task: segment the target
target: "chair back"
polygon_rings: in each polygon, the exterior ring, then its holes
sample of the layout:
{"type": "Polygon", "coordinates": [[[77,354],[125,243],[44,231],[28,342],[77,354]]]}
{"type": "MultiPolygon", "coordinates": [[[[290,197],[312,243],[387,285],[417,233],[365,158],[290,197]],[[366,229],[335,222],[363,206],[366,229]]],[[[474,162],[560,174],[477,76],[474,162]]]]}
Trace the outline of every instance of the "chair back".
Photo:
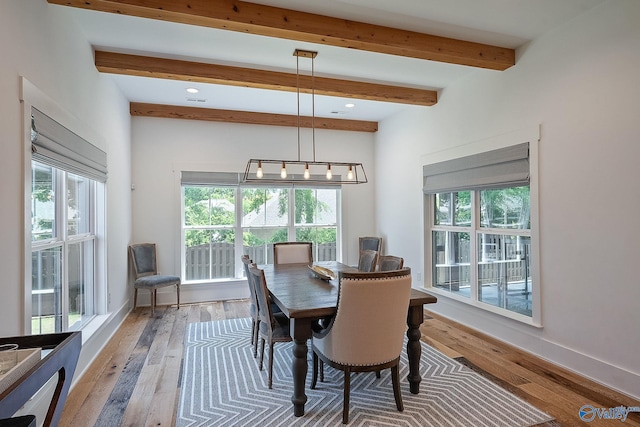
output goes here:
{"type": "Polygon", "coordinates": [[[255,286],[252,283],[253,278],[252,277],[249,270],[249,266],[254,263],[251,260],[248,255],[244,255],[240,258],[244,266],[245,275],[247,279],[250,295],[251,304],[255,307],[257,307],[257,298],[255,290],[255,286]]]}
{"type": "Polygon", "coordinates": [[[359,251],[361,252],[365,250],[373,250],[381,253],[382,245],[382,237],[359,237],[359,251]]]}
{"type": "Polygon", "coordinates": [[[373,250],[364,250],[360,253],[358,265],[358,270],[362,272],[374,272],[377,265],[378,259],[378,252],[373,250]]]}
{"type": "Polygon", "coordinates": [[[129,252],[134,272],[135,278],[143,277],[157,274],[156,253],[156,245],[153,243],[144,243],[142,244],[137,244],[129,245],[129,252]]]}
{"type": "Polygon", "coordinates": [[[403,268],[404,264],[404,258],[390,255],[379,256],[379,271],[388,271],[399,270],[403,268]]]}
{"type": "Polygon", "coordinates": [[[270,331],[275,323],[267,285],[263,270],[259,268],[254,264],[249,265],[250,282],[254,287],[258,305],[258,315],[261,323],[260,328],[267,327],[270,331]]]}
{"type": "Polygon", "coordinates": [[[274,251],[274,264],[281,264],[304,263],[310,264],[313,262],[312,247],[312,242],[280,242],[273,245],[274,251]]]}
{"type": "Polygon", "coordinates": [[[407,268],[398,271],[366,273],[358,272],[343,272],[340,283],[337,312],[324,337],[318,340],[314,335],[314,345],[327,357],[334,362],[349,365],[376,365],[394,360],[401,354],[407,325],[407,317],[411,288],[411,270],[407,268]]]}

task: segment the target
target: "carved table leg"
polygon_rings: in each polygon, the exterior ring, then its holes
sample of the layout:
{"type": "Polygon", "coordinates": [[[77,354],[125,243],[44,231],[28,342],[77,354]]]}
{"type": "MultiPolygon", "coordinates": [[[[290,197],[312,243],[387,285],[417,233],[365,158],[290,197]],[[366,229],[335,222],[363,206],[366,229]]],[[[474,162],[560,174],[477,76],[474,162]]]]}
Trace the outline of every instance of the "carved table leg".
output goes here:
{"type": "Polygon", "coordinates": [[[308,367],[307,364],[307,358],[308,350],[307,341],[311,336],[311,326],[310,319],[291,319],[291,329],[294,343],[293,348],[292,372],[293,380],[293,395],[291,400],[294,406],[294,416],[299,417],[304,415],[304,409],[307,398],[305,391],[305,386],[308,367]]]}
{"type": "Polygon", "coordinates": [[[420,341],[421,333],[419,328],[424,319],[423,312],[423,305],[411,306],[408,313],[407,322],[408,327],[407,334],[408,341],[407,344],[407,352],[409,367],[409,373],[407,378],[410,384],[410,392],[418,395],[420,386],[421,378],[420,372],[421,346],[420,341]]]}

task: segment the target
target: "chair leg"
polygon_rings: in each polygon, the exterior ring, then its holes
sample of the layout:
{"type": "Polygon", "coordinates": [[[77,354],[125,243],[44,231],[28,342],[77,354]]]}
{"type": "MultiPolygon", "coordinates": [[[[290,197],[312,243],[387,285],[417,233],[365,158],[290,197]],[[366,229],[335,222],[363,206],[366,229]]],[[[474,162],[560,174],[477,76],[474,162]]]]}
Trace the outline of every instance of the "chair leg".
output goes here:
{"type": "Polygon", "coordinates": [[[135,311],[137,303],[138,289],[139,288],[134,288],[134,300],[133,305],[134,303],[133,310],[135,311]]]}
{"type": "Polygon", "coordinates": [[[263,362],[264,352],[265,340],[263,337],[261,340],[260,360],[259,366],[259,370],[262,371],[263,369],[263,362]]]}
{"type": "Polygon", "coordinates": [[[377,379],[381,378],[381,372],[382,371],[378,370],[376,372],[376,378],[379,378],[377,379]]]}
{"type": "Polygon", "coordinates": [[[344,396],[343,401],[344,399],[343,408],[343,424],[348,424],[349,422],[350,386],[350,378],[351,374],[350,369],[346,366],[344,373],[344,396]]]}
{"type": "Polygon", "coordinates": [[[404,408],[402,398],[399,377],[399,367],[397,363],[396,365],[391,368],[393,389],[395,400],[398,411],[403,411],[404,408]]]}
{"type": "Polygon", "coordinates": [[[313,367],[312,378],[311,389],[315,389],[316,387],[318,375],[318,358],[317,354],[313,351],[313,367]]]}
{"type": "Polygon", "coordinates": [[[273,364],[274,350],[274,342],[271,342],[269,346],[269,363],[268,384],[268,389],[272,389],[273,364]]]}
{"type": "Polygon", "coordinates": [[[253,346],[256,337],[255,334],[256,330],[255,326],[256,324],[256,320],[254,319],[252,319],[251,334],[251,345],[253,346]]]}
{"type": "Polygon", "coordinates": [[[259,337],[259,330],[260,320],[258,319],[255,324],[255,332],[254,351],[254,358],[258,357],[257,356],[257,353],[259,337]]]}
{"type": "Polygon", "coordinates": [[[320,361],[320,381],[323,382],[324,382],[324,363],[321,359],[320,361]]]}
{"type": "Polygon", "coordinates": [[[180,284],[178,284],[176,285],[177,295],[177,307],[179,310],[180,306],[180,284]]]}
{"type": "Polygon", "coordinates": [[[157,291],[158,290],[155,289],[151,290],[151,315],[154,316],[155,309],[156,303],[157,291]]]}

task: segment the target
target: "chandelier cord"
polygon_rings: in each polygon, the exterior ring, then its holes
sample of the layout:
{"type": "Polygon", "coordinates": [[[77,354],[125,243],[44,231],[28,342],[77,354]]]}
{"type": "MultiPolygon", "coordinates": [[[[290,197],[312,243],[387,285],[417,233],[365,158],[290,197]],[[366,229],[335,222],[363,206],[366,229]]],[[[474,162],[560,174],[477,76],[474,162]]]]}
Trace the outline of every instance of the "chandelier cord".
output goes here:
{"type": "Polygon", "coordinates": [[[296,56],[296,76],[297,98],[297,135],[298,161],[302,160],[301,159],[300,136],[300,83],[299,60],[299,56],[296,56]]]}
{"type": "Polygon", "coordinates": [[[312,139],[313,159],[314,163],[316,161],[315,138],[315,76],[314,63],[315,59],[312,55],[311,64],[311,75],[312,97],[312,139]]]}

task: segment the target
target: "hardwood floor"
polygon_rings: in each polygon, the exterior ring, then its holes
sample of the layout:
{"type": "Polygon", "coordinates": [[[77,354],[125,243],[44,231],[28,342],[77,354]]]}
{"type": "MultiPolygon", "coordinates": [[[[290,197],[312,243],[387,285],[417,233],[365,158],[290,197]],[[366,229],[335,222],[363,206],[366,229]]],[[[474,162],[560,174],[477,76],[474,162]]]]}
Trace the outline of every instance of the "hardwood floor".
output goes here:
{"type": "MultiPolygon", "coordinates": [[[[248,300],[236,300],[195,305],[184,305],[179,310],[174,307],[157,307],[154,319],[150,317],[150,310],[141,308],[129,315],[119,330],[70,393],[60,425],[77,427],[94,426],[174,426],[178,395],[185,328],[187,323],[243,317],[249,317],[248,300]]],[[[640,402],[630,398],[463,326],[437,316],[427,311],[428,318],[422,326],[423,340],[451,357],[458,358],[514,394],[527,401],[556,418],[549,426],[612,426],[620,420],[598,420],[586,423],[579,418],[578,409],[587,403],[597,408],[631,407],[640,406],[640,402]]],[[[631,413],[622,425],[640,427],[640,413],[631,413]]]]}

